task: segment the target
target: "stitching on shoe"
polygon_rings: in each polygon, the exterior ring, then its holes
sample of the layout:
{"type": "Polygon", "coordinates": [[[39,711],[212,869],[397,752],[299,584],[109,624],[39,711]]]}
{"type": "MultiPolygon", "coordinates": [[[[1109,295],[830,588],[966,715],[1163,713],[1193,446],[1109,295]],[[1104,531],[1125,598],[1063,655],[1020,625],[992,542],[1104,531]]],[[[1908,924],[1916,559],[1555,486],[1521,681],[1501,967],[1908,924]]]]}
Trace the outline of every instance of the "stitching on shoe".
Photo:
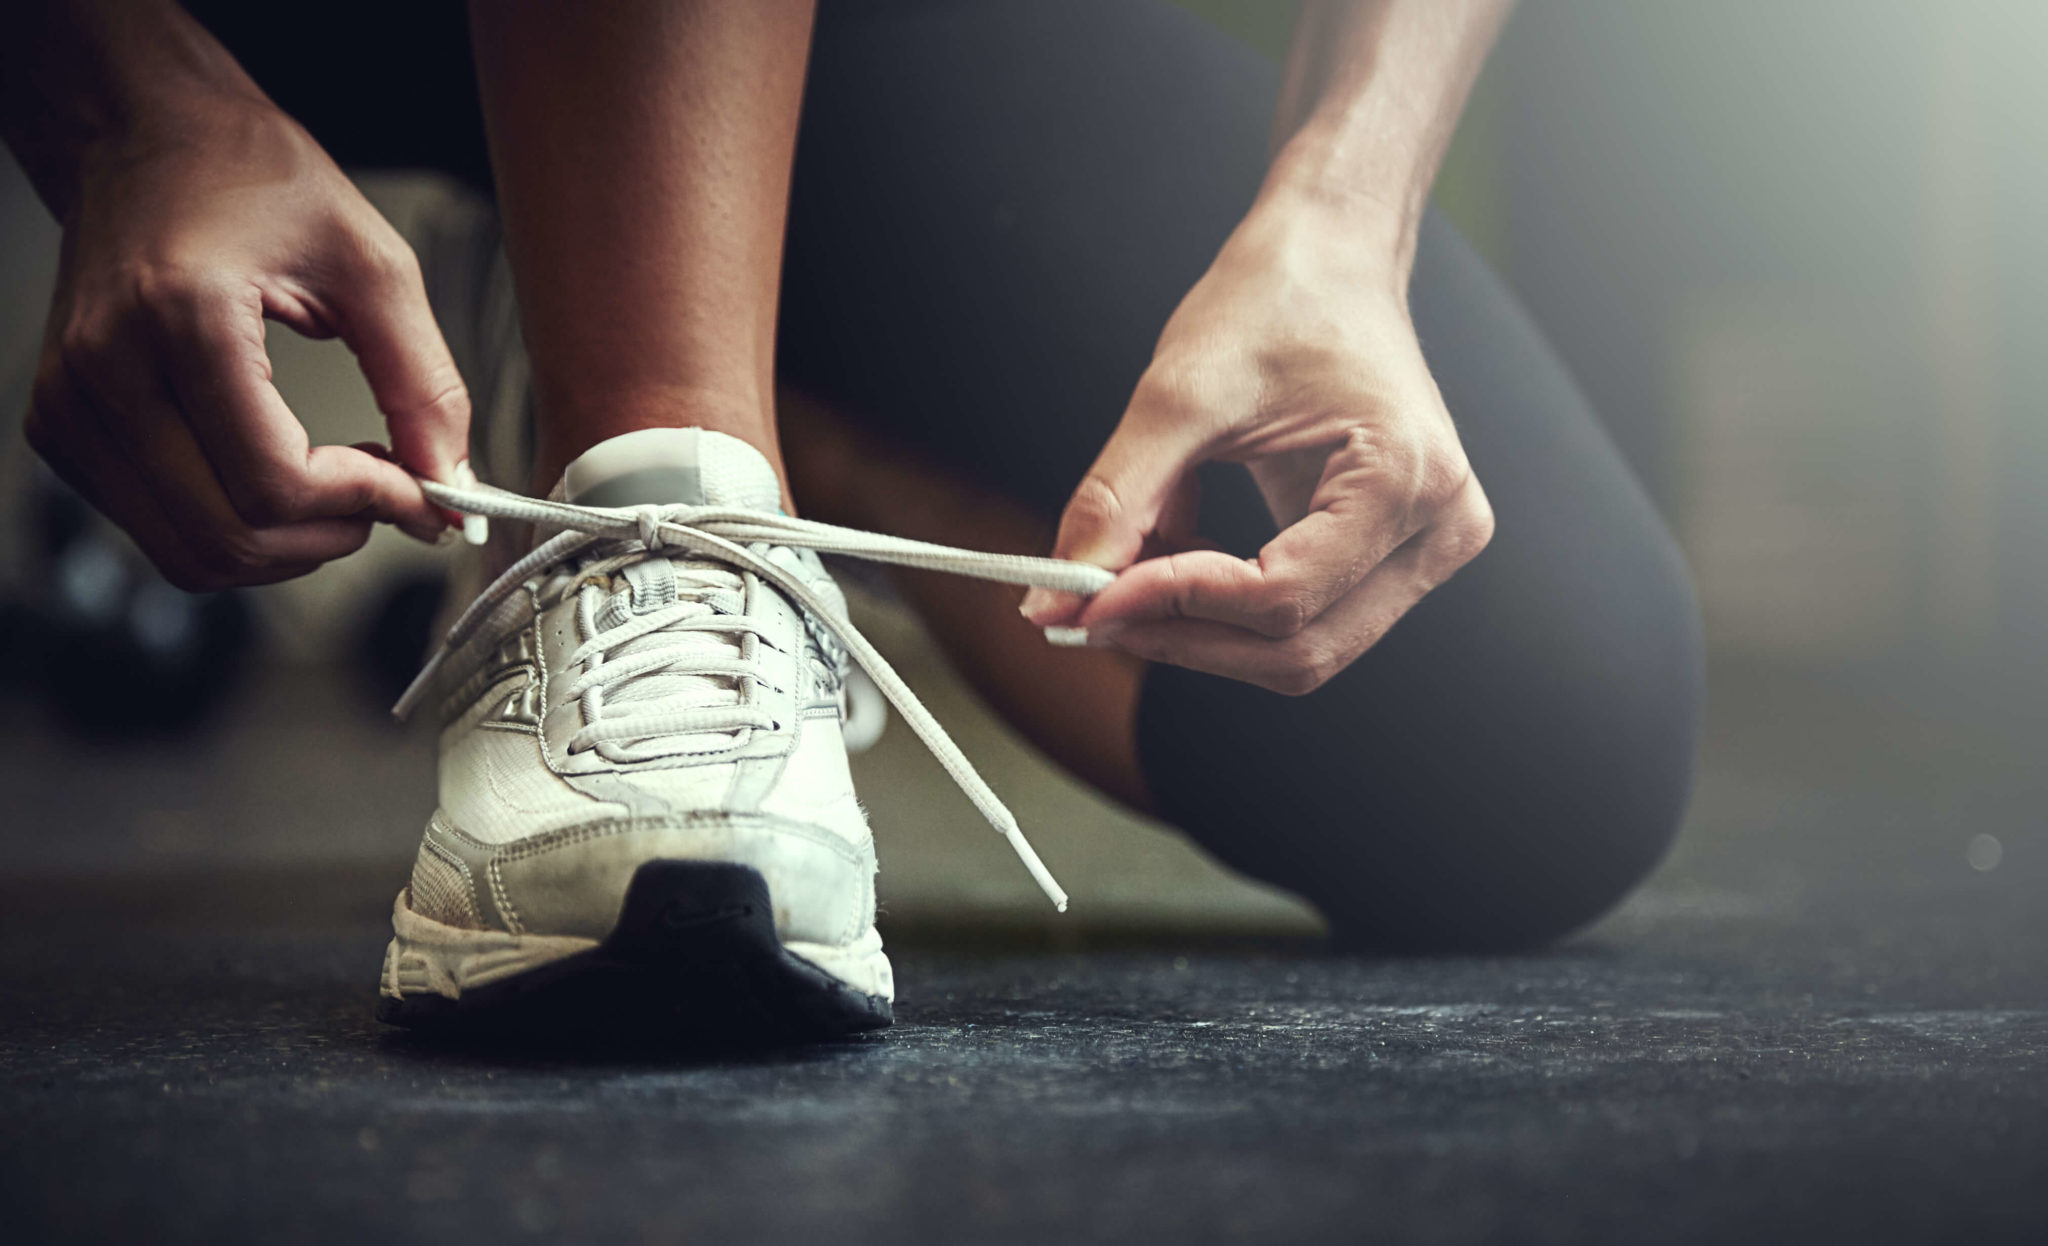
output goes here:
{"type": "MultiPolygon", "coordinates": [[[[500,846],[487,843],[461,829],[442,809],[437,809],[429,822],[429,833],[438,833],[476,851],[484,857],[486,878],[491,882],[489,893],[497,918],[505,923],[508,933],[522,933],[514,911],[492,864],[500,846]]],[[[479,903],[477,917],[482,929],[494,929],[479,903]]],[[[472,902],[477,901],[472,881],[472,902]]]]}
{"type": "Polygon", "coordinates": [[[791,820],[759,815],[739,815],[709,810],[653,819],[616,819],[562,828],[500,847],[491,858],[494,872],[501,862],[522,860],[594,840],[645,831],[680,830],[715,824],[741,829],[756,829],[791,835],[832,851],[847,865],[858,867],[863,863],[858,848],[836,833],[791,820]]]}
{"type": "Polygon", "coordinates": [[[487,852],[495,851],[497,845],[490,844],[465,831],[447,816],[445,810],[437,810],[430,821],[431,826],[471,847],[487,852]]]}
{"type": "Polygon", "coordinates": [[[454,869],[459,875],[462,881],[468,917],[475,929],[485,929],[482,914],[476,911],[474,878],[468,864],[428,838],[422,841],[422,849],[454,869]]]}
{"type": "MultiPolygon", "coordinates": [[[[506,807],[518,813],[536,816],[546,816],[557,811],[532,805],[513,799],[501,785],[499,769],[489,753],[485,753],[481,759],[481,765],[488,785],[493,795],[506,807]]],[[[555,778],[567,781],[568,776],[556,774],[555,778]]],[[[545,748],[544,742],[541,746],[544,754],[545,748]]]]}
{"type": "Polygon", "coordinates": [[[536,671],[539,682],[538,721],[537,737],[544,764],[549,771],[560,778],[567,778],[557,761],[548,735],[547,724],[554,711],[551,688],[552,682],[543,629],[546,612],[541,608],[537,591],[530,582],[524,587],[534,611],[532,624],[536,671]]]}
{"type": "Polygon", "coordinates": [[[502,872],[503,854],[494,851],[487,866],[492,885],[493,896],[510,934],[520,935],[524,933],[524,927],[506,887],[502,872]]]}

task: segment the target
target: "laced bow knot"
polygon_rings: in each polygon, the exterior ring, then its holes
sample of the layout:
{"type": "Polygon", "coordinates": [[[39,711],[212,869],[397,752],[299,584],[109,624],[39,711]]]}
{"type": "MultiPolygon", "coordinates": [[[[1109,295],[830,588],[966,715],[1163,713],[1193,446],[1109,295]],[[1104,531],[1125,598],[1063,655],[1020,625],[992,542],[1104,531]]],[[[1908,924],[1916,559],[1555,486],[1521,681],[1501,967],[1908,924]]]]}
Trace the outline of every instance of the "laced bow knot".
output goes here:
{"type": "MultiPolygon", "coordinates": [[[[778,545],[1091,596],[1115,578],[1100,567],[1062,560],[987,553],[881,535],[749,508],[683,505],[600,508],[532,498],[487,486],[457,488],[422,479],[421,486],[434,502],[455,512],[561,529],[501,574],[458,619],[393,710],[401,718],[410,714],[436,685],[448,657],[486,627],[499,608],[528,581],[601,542],[636,539],[649,554],[673,548],[753,574],[795,602],[857,662],[986,819],[1005,838],[1045,894],[1063,912],[1068,899],[1025,838],[1014,817],[932,715],[876,648],[829,602],[799,576],[765,556],[767,546],[778,545]]],[[[577,734],[593,743],[643,730],[685,731],[713,721],[693,709],[633,716],[607,728],[592,723],[577,734]]],[[[715,720],[723,724],[735,708],[728,706],[715,720]]]]}
{"type": "Polygon", "coordinates": [[[663,536],[663,528],[669,517],[664,512],[665,508],[657,505],[645,505],[633,508],[637,520],[640,542],[651,552],[661,550],[667,543],[663,536]]]}

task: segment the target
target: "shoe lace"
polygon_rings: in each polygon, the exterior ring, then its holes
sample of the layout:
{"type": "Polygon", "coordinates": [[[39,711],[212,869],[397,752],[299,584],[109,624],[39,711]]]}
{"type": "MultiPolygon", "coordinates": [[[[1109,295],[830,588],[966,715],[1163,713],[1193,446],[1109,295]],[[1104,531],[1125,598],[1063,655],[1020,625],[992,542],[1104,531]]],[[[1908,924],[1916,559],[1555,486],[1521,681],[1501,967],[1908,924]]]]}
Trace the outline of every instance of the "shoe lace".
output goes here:
{"type": "MultiPolygon", "coordinates": [[[[1092,595],[1115,578],[1105,570],[1077,562],[973,551],[876,534],[747,508],[675,505],[600,508],[532,498],[487,486],[457,488],[423,480],[422,487],[435,503],[464,514],[561,529],[497,577],[458,619],[394,708],[396,716],[408,717],[436,683],[442,665],[534,577],[575,562],[601,543],[616,543],[617,550],[579,567],[579,611],[587,638],[570,659],[584,668],[570,686],[586,710],[585,725],[571,737],[569,748],[607,748],[605,755],[631,761],[652,755],[650,742],[669,737],[773,726],[763,712],[731,695],[738,681],[756,674],[745,650],[759,635],[756,621],[717,608],[717,594],[739,589],[739,571],[749,572],[795,601],[861,667],[979,811],[1004,838],[1057,909],[1065,911],[1068,899],[1023,834],[1014,817],[900,676],[838,608],[792,571],[767,557],[770,546],[785,546],[1007,583],[1092,595]],[[590,581],[670,548],[692,556],[676,573],[691,580],[675,602],[619,621],[605,619],[604,595],[590,581]],[[695,680],[680,707],[666,695],[675,681],[695,680]],[[633,707],[606,715],[607,692],[612,706],[633,707]],[[727,697],[711,698],[720,678],[727,697]]],[[[694,750],[676,745],[653,745],[676,753],[694,750]]]]}
{"type": "Polygon", "coordinates": [[[642,575],[631,589],[609,592],[612,574],[653,565],[657,552],[635,544],[607,557],[579,560],[573,585],[582,644],[568,656],[567,666],[578,671],[561,695],[581,702],[583,726],[565,742],[569,754],[594,750],[610,761],[628,764],[731,747],[742,730],[780,727],[763,708],[745,700],[745,681],[763,679],[758,657],[761,622],[740,613],[744,590],[740,575],[713,563],[660,559],[660,576],[642,575]],[[635,612],[632,603],[641,586],[656,584],[665,604],[635,612]]]}

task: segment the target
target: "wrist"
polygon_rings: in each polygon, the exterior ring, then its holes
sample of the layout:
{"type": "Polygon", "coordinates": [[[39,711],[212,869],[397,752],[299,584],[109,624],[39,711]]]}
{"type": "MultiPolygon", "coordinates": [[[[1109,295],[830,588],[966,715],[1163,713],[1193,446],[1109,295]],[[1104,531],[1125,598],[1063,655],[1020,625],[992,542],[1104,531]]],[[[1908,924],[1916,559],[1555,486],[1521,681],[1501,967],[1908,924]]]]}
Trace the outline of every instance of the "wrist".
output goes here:
{"type": "Polygon", "coordinates": [[[138,154],[182,144],[217,127],[220,116],[276,109],[217,41],[174,4],[83,3],[44,8],[40,20],[0,31],[17,41],[13,55],[0,57],[0,128],[53,214],[64,220],[89,181],[107,168],[135,160],[138,154]]]}
{"type": "Polygon", "coordinates": [[[1348,195],[1323,184],[1270,179],[1233,236],[1229,249],[1243,262],[1291,273],[1314,289],[1339,289],[1405,306],[1415,247],[1415,231],[1380,201],[1348,195]]]}
{"type": "Polygon", "coordinates": [[[259,150],[294,122],[260,93],[235,91],[228,85],[189,83],[159,83],[127,101],[128,106],[89,128],[78,129],[72,145],[73,190],[106,170],[130,166],[170,153],[214,149],[259,150]]]}
{"type": "Polygon", "coordinates": [[[1429,185],[1414,161],[1396,150],[1375,150],[1311,122],[1295,135],[1276,153],[1251,214],[1285,219],[1291,231],[1310,234],[1331,261],[1351,266],[1359,276],[1374,279],[1396,291],[1406,291],[1429,185]]]}

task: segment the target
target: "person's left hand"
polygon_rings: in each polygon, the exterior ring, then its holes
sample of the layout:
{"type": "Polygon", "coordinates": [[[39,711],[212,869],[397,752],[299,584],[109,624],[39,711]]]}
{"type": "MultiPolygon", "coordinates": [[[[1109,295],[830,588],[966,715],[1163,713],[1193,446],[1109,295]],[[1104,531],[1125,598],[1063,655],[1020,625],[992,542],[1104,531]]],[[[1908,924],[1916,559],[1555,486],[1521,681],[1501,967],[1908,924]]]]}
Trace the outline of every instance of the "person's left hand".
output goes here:
{"type": "Polygon", "coordinates": [[[1485,548],[1494,517],[1422,355],[1406,304],[1407,263],[1390,248],[1359,244],[1356,227],[1315,206],[1263,205],[1245,220],[1171,318],[1123,419],[1065,510],[1054,553],[1121,573],[1091,600],[1034,588],[1021,607],[1034,625],[1086,627],[1087,642],[1300,696],[1320,686],[1374,644],[1421,598],[1485,548]],[[1213,459],[1247,464],[1282,531],[1252,560],[1203,546],[1195,532],[1197,464],[1213,459]]]}

